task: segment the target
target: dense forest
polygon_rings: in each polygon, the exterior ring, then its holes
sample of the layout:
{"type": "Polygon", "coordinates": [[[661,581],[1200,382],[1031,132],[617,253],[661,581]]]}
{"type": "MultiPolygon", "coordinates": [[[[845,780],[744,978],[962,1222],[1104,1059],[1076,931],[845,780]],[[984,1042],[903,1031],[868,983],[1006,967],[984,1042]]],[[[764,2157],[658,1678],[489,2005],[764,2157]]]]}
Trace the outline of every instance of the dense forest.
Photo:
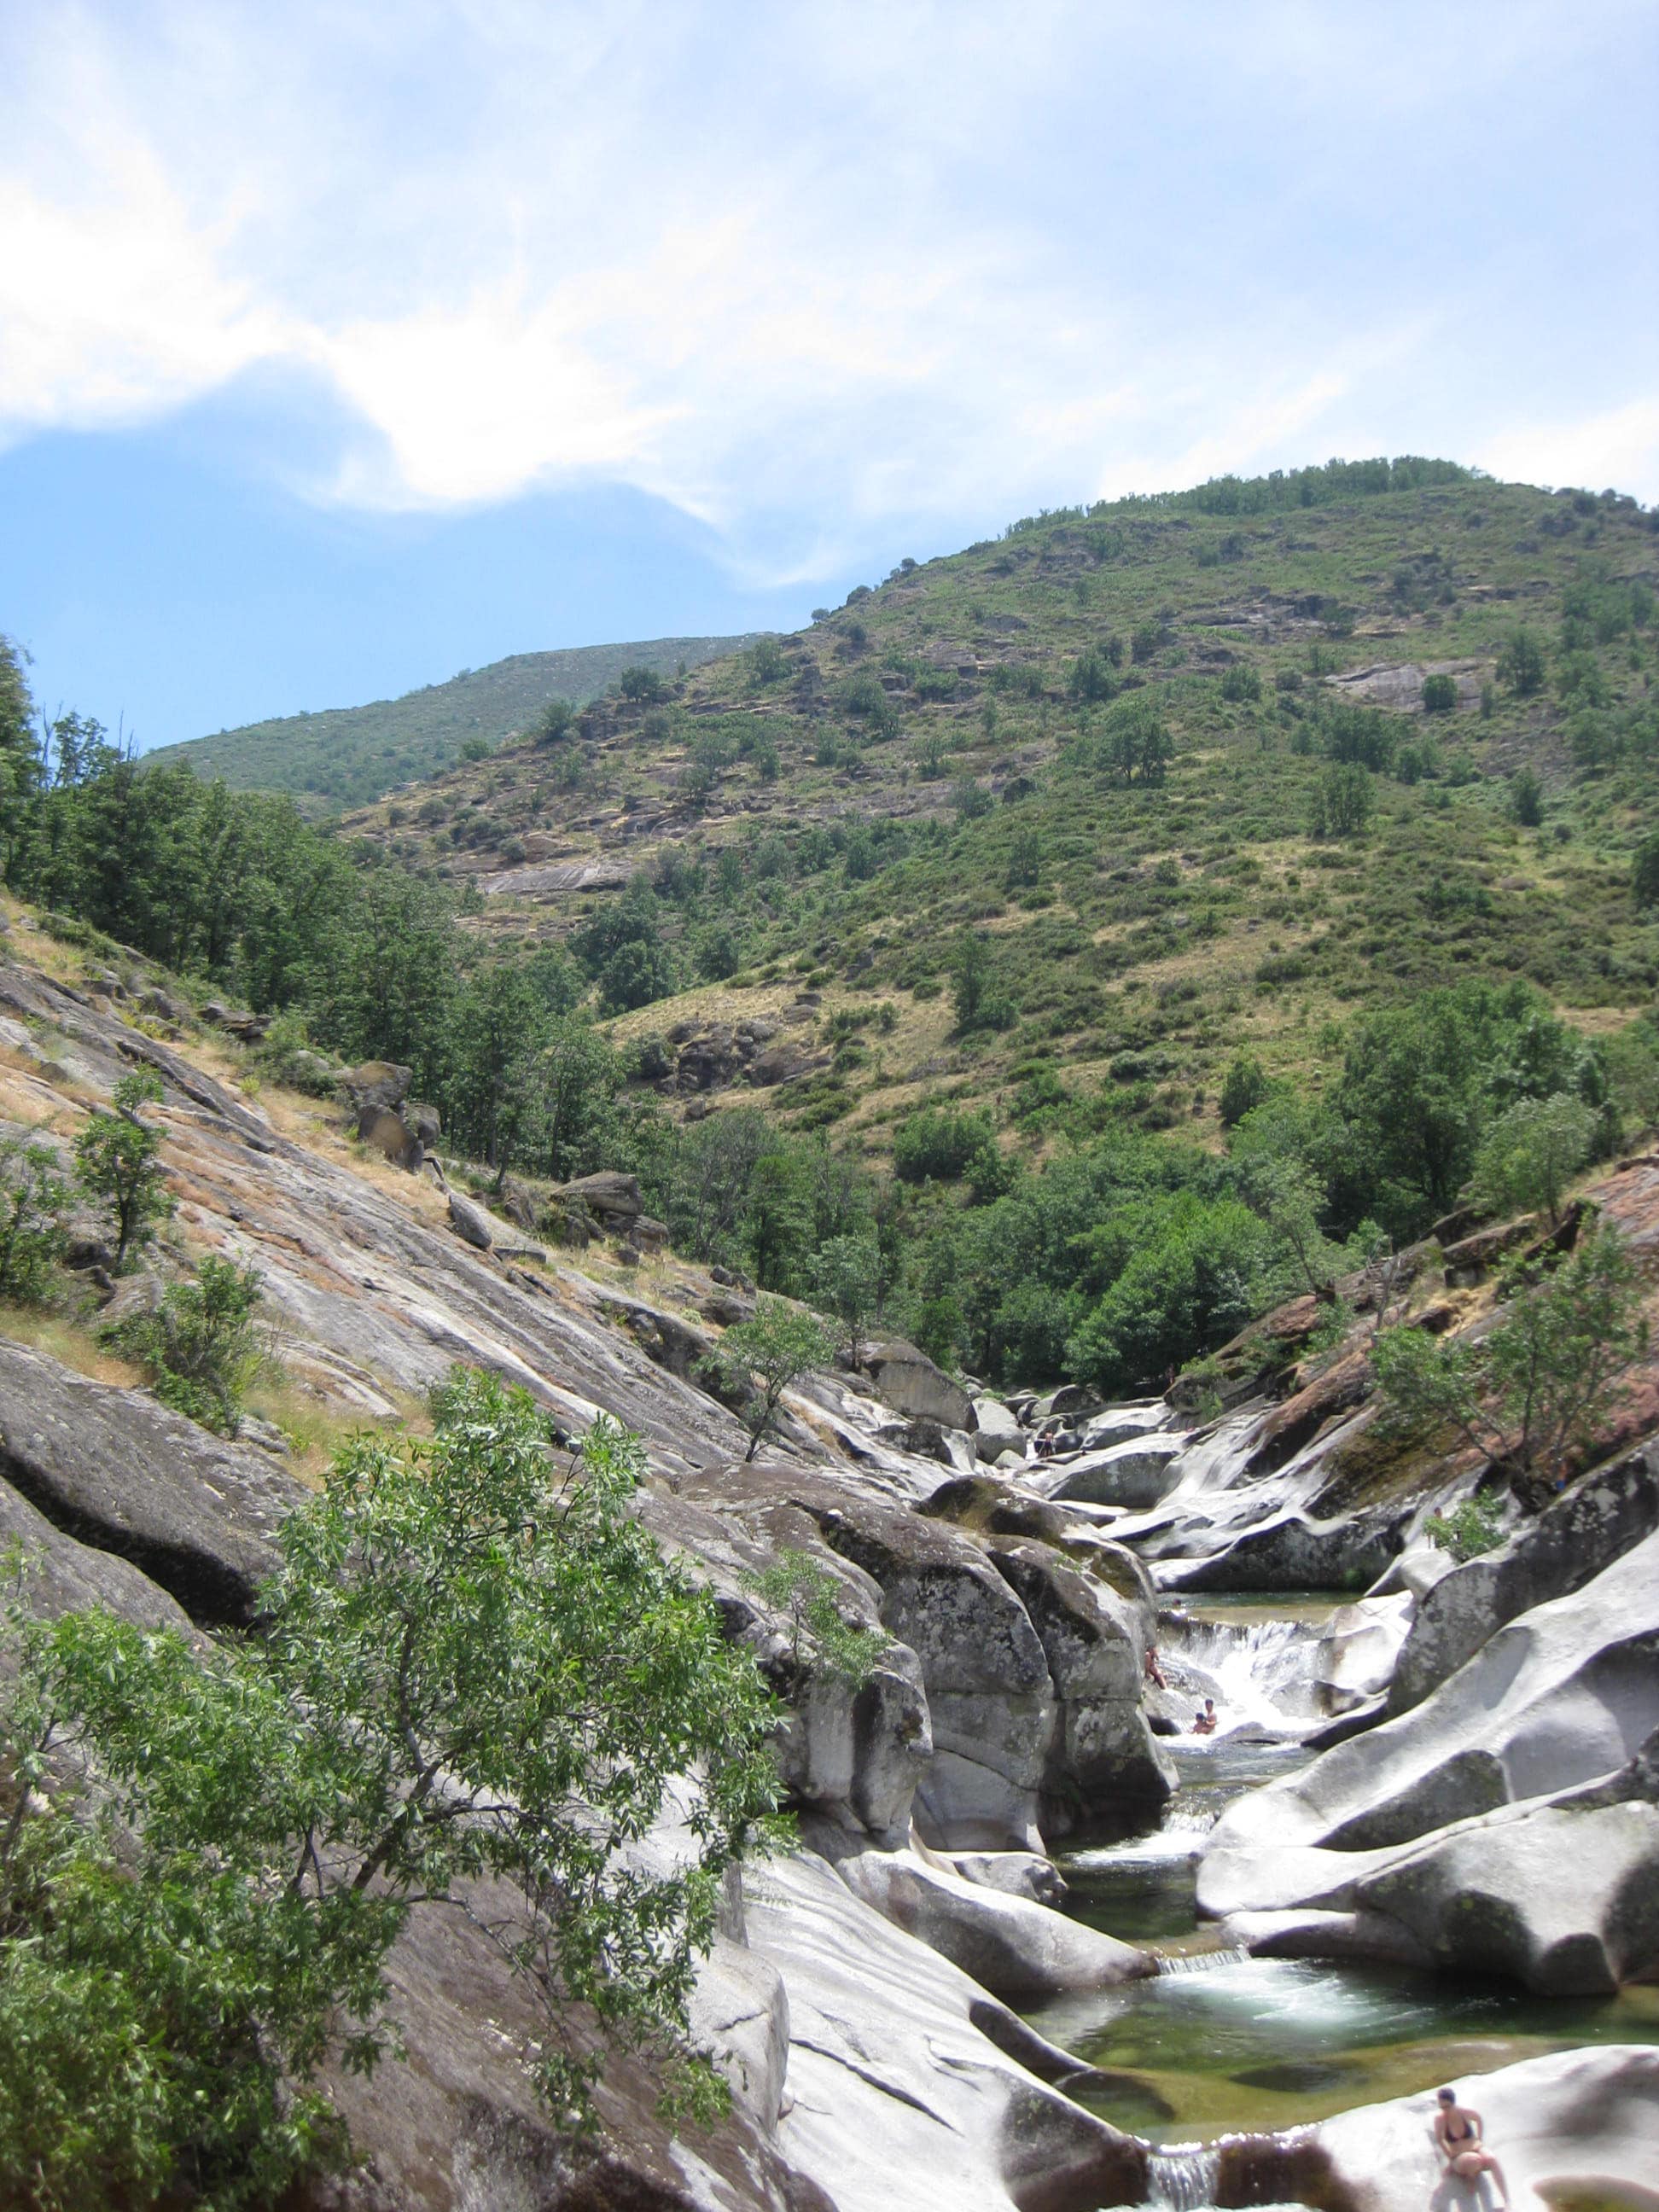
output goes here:
{"type": "Polygon", "coordinates": [[[398,1060],[443,1116],[446,1146],[499,1188],[509,1174],[543,1186],[599,1167],[631,1168],[684,1252],[915,1338],[939,1359],[1006,1382],[1085,1374],[1117,1393],[1167,1381],[1271,1304],[1423,1234],[1475,1178],[1512,1200],[1613,1149],[1659,1106],[1655,768],[1651,518],[1612,495],[1553,499],[1435,462],[1346,465],[1030,520],[953,562],[902,567],[805,633],[675,680],[639,666],[581,714],[556,706],[532,736],[436,782],[427,799],[319,830],[283,795],[234,792],[172,763],[145,766],[73,713],[42,726],[14,649],[0,661],[0,876],[112,962],[130,947],[202,995],[228,993],[277,1017],[258,1051],[268,1079],[327,1086],[325,1060],[398,1060]],[[777,1089],[729,1092],[697,1119],[681,1111],[670,1027],[775,1007],[790,991],[812,994],[814,1063],[777,1089]],[[525,824],[574,833],[611,807],[633,849],[624,889],[549,908],[516,892],[525,824]],[[1322,520],[1322,593],[1247,571],[1297,557],[1282,529],[1322,520]],[[1414,690],[1329,681],[1375,666],[1382,634],[1414,690]],[[1545,579],[1515,607],[1516,565],[1545,579]]]}

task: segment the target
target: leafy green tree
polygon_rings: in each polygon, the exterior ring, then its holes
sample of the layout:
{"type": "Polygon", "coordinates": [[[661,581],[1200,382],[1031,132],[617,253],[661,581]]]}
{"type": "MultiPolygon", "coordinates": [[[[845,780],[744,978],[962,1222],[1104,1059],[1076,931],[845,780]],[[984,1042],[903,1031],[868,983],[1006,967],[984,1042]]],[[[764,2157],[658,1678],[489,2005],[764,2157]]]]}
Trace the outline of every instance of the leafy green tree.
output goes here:
{"type": "Polygon", "coordinates": [[[806,1374],[831,1364],[836,1347],[817,1317],[779,1298],[761,1297],[753,1317],[726,1329],[715,1354],[732,1386],[745,1394],[738,1414],[750,1434],[745,1461],[753,1461],[765,1438],[775,1431],[784,1395],[806,1374]]]}
{"type": "Polygon", "coordinates": [[[1262,694],[1262,685],[1260,672],[1249,664],[1238,663],[1224,670],[1221,680],[1221,696],[1228,703],[1243,703],[1259,701],[1262,694]]]}
{"type": "Polygon", "coordinates": [[[1252,1054],[1240,1053],[1231,1061],[1224,1078],[1218,1097],[1219,1117],[1224,1127],[1232,1128],[1267,1097],[1270,1085],[1260,1062],[1252,1054]]]}
{"type": "Polygon", "coordinates": [[[1495,1549],[1504,1538],[1497,1500],[1474,1496],[1464,1498],[1449,1512],[1430,1514],[1423,1527],[1431,1540],[1461,1564],[1495,1549]]]}
{"type": "Polygon", "coordinates": [[[990,980],[990,960],[982,933],[965,925],[958,933],[953,946],[951,961],[951,991],[957,1028],[966,1034],[978,1026],[983,1016],[990,980]]]}
{"type": "Polygon", "coordinates": [[[1324,1235],[1320,1218],[1325,1192],[1318,1178],[1306,1164],[1279,1156],[1260,1154],[1243,1162],[1240,1175],[1240,1192],[1253,1212],[1271,1229],[1286,1254],[1298,1289],[1326,1299],[1346,1255],[1324,1235]]]}
{"type": "Polygon", "coordinates": [[[649,706],[659,702],[666,695],[666,688],[662,678],[655,671],[641,665],[632,665],[622,671],[617,681],[617,688],[623,698],[632,703],[649,706]]]}
{"type": "Polygon", "coordinates": [[[559,1182],[592,1170],[599,1164],[598,1152],[611,1123],[621,1073],[614,1048],[588,1021],[570,1016],[551,1019],[540,1034],[526,1078],[525,1141],[546,1174],[559,1182]]]}
{"type": "Polygon", "coordinates": [[[777,1780],[766,1743],[775,1712],[748,1654],[726,1644],[716,1606],[661,1557],[628,1507],[644,1465],[637,1442],[601,1420],[571,1466],[556,1465],[541,1415],[493,1377],[461,1374],[438,1395],[431,1442],[359,1434],[340,1452],[324,1492],[283,1524],[281,1570],[262,1595],[262,1637],[199,1652],[175,1633],[146,1633],[94,1610],[21,1630],[18,1687],[5,1717],[10,1818],[0,1831],[0,2183],[9,2201],[43,2209],[192,2200],[225,2209],[267,2203],[340,2135],[325,2103],[304,2087],[347,2022],[346,2062],[366,2067],[384,2050],[385,1954],[411,1911],[442,1905],[473,1914],[543,2022],[522,2057],[561,2132],[587,2124],[605,2052],[579,2048],[572,2016],[580,2008],[604,2040],[656,2063],[678,2103],[706,2119],[724,2106],[723,2087],[690,2045],[686,2011],[697,1956],[713,1941],[725,1868],[769,1835],[777,1780]],[[34,1796],[52,1746],[75,1753],[136,1844],[121,1853],[34,1796]],[[669,1807],[672,1790],[691,1848],[659,1866],[641,1863],[636,1844],[669,1807]]]}
{"type": "Polygon", "coordinates": [[[170,1284],[155,1312],[134,1316],[108,1332],[108,1340],[146,1367],[155,1395],[162,1402],[204,1426],[232,1437],[239,1433],[245,1394],[268,1360],[255,1322],[262,1279],[258,1270],[209,1255],[202,1261],[196,1281],[170,1284]]]}
{"type": "Polygon", "coordinates": [[[1247,1206],[1234,1200],[1208,1200],[1184,1190],[1160,1206],[1142,1209],[1139,1224],[1124,1220],[1119,1229],[1134,1242],[1133,1253],[1079,1327],[1069,1350],[1072,1366],[1109,1393],[1162,1387],[1196,1353],[1219,1346],[1255,1314],[1275,1257],[1273,1233],[1247,1206]]]}
{"type": "Polygon", "coordinates": [[[33,736],[33,708],[26,677],[24,653],[11,640],[0,634],[0,881],[12,881],[14,855],[21,844],[27,806],[40,784],[40,763],[33,736]]]}
{"type": "Polygon", "coordinates": [[[1644,908],[1659,905],[1659,832],[1644,840],[1638,848],[1632,861],[1632,891],[1638,905],[1644,908]]]}
{"type": "Polygon", "coordinates": [[[1314,794],[1310,814],[1310,833],[1316,838],[1353,836],[1363,833],[1369,822],[1373,806],[1372,779],[1365,768],[1356,763],[1334,765],[1326,770],[1314,794]]]}
{"type": "Polygon", "coordinates": [[[1067,684],[1072,697],[1081,704],[1090,705],[1109,702],[1116,696],[1121,686],[1111,660],[1097,649],[1091,649],[1079,656],[1073,665],[1067,684]]]}
{"type": "Polygon", "coordinates": [[[1531,769],[1523,767],[1510,780],[1510,807],[1515,821],[1524,827],[1536,828],[1541,825],[1543,818],[1543,798],[1541,784],[1536,774],[1531,769]]]}
{"type": "Polygon", "coordinates": [[[908,1115],[894,1133],[894,1173],[902,1182],[917,1183],[927,1181],[953,1182],[967,1176],[976,1166],[987,1148],[995,1149],[995,1133],[988,1115],[956,1113],[945,1109],[923,1108],[908,1115]]]}
{"type": "Polygon", "coordinates": [[[49,1286],[52,1267],[64,1249],[64,1235],[58,1218],[67,1201],[68,1193],[58,1174],[56,1156],[47,1146],[19,1137],[0,1140],[0,1299],[26,1305],[39,1303],[49,1286]]]}
{"type": "Polygon", "coordinates": [[[1571,1253],[1538,1280],[1513,1270],[1504,1278],[1503,1318],[1481,1340],[1435,1337],[1407,1325],[1382,1333],[1372,1355],[1386,1410],[1398,1425],[1422,1431],[1448,1427],[1487,1459],[1547,1488],[1560,1488],[1573,1460],[1593,1448],[1610,1418],[1627,1375],[1649,1351],[1642,1279],[1623,1239],[1609,1227],[1583,1237],[1571,1253]]]}
{"type": "Polygon", "coordinates": [[[758,639],[747,655],[750,679],[757,687],[763,688],[781,681],[788,674],[789,662],[780,640],[775,636],[766,635],[758,639]]]}
{"type": "Polygon", "coordinates": [[[1421,688],[1421,702],[1425,714],[1443,714],[1455,711],[1458,702],[1458,691],[1455,678],[1444,673],[1426,677],[1421,688]]]}
{"type": "Polygon", "coordinates": [[[549,702],[534,722],[532,732],[533,740],[537,744],[546,745],[559,744],[569,736],[576,720],[576,710],[570,702],[562,697],[555,697],[549,702]]]}
{"type": "Polygon", "coordinates": [[[744,1228],[755,1279],[764,1289],[780,1290],[794,1286],[800,1260],[809,1247],[811,1217],[811,1195],[806,1164],[791,1149],[771,1149],[756,1160],[746,1195],[744,1228]]]}
{"type": "Polygon", "coordinates": [[[1040,833],[1033,827],[1023,825],[1015,830],[1009,842],[1006,879],[1010,890],[1038,886],[1042,879],[1044,854],[1043,842],[1040,833]]]}
{"type": "Polygon", "coordinates": [[[599,974],[601,1008],[606,1015],[628,1012],[672,994],[677,983],[672,956],[662,940],[633,939],[619,946],[606,961],[599,974]]]}
{"type": "Polygon", "coordinates": [[[1599,1115],[1579,1097],[1560,1092],[1544,1100],[1522,1099],[1498,1117],[1487,1130],[1475,1159],[1473,1181],[1476,1197],[1489,1211],[1499,1214],[1533,1209],[1545,1212],[1553,1224],[1559,1217],[1565,1186],[1590,1155],[1601,1125],[1599,1115]]]}
{"type": "Polygon", "coordinates": [[[855,1366],[860,1362],[864,1336],[880,1304],[882,1281],[881,1255],[874,1235],[866,1233],[835,1236],[819,1245],[807,1270],[814,1297],[823,1310],[835,1318],[842,1331],[844,1346],[855,1366]]]}
{"type": "Polygon", "coordinates": [[[849,1623],[843,1613],[841,1589],[833,1575],[803,1550],[785,1548],[767,1568],[748,1577],[750,1585],[766,1603],[788,1618],[791,1629],[791,1659],[798,1675],[810,1656],[818,1668],[856,1689],[867,1680],[881,1658],[887,1639],[878,1631],[849,1623]]]}
{"type": "Polygon", "coordinates": [[[1544,650],[1533,631],[1523,626],[1512,630],[1498,654],[1497,666],[1498,680],[1518,697],[1531,697],[1542,689],[1546,671],[1544,650]]]}
{"type": "Polygon", "coordinates": [[[960,825],[981,818],[992,811],[994,802],[991,793],[969,774],[954,779],[951,787],[951,803],[960,825]]]}
{"type": "Polygon", "coordinates": [[[112,1092],[113,1111],[95,1110],[76,1138],[77,1177],[87,1194],[111,1210],[117,1229],[116,1268],[120,1270],[130,1254],[150,1238],[155,1223],[171,1215],[174,1206],[160,1161],[161,1131],[141,1117],[140,1107],[161,1101],[163,1087],[154,1073],[145,1068],[118,1079],[112,1092]]]}

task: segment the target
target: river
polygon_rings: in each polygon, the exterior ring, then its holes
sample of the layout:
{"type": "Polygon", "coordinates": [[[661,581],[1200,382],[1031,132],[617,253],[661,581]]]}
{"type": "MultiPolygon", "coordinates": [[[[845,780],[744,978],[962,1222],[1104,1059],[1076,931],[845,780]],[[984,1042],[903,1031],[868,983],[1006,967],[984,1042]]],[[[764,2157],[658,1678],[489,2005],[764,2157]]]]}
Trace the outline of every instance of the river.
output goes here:
{"type": "Polygon", "coordinates": [[[1151,2203],[1195,2212],[1211,2202],[1202,2144],[1231,2130],[1291,2128],[1361,2104],[1418,2093],[1447,2079],[1553,2051],[1599,2042],[1659,2042],[1659,1988],[1628,1988],[1608,1998],[1565,2000],[1534,1996],[1515,1984],[1329,1962],[1260,1960],[1220,1948],[1217,1930],[1196,1918],[1194,1870],[1206,1831],[1231,1797],[1307,1763],[1302,1735],[1318,1722],[1310,1663],[1322,1624],[1344,1598],[1314,1595],[1182,1601],[1182,1621],[1165,1617],[1161,1649],[1176,1684],[1215,1696],[1224,1724],[1215,1737],[1170,1739],[1182,1785],[1154,1831],[1060,1858],[1071,1913],[1091,1924],[1158,1951],[1166,1965],[1157,1977],[1109,1990],[1064,1996],[1029,2012],[1032,2026],[1098,2069],[1102,2080],[1072,2092],[1100,2117],[1169,2149],[1154,2165],[1151,2203]]]}

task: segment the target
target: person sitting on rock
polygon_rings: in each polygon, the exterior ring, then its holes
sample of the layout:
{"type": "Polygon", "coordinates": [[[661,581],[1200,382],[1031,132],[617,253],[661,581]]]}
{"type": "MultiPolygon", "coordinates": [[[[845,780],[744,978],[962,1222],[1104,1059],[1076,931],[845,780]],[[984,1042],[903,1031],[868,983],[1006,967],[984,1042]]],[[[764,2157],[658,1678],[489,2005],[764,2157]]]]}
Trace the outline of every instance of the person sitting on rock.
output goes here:
{"type": "Polygon", "coordinates": [[[1202,1711],[1195,1717],[1193,1725],[1193,1734],[1200,1735],[1209,1735],[1214,1733],[1219,1722],[1213,1698],[1206,1698],[1202,1711]]]}
{"type": "Polygon", "coordinates": [[[1502,2198],[1496,2212],[1507,2212],[1508,2185],[1498,2160],[1482,2146],[1483,2124],[1480,2114],[1459,2105],[1455,2090],[1447,2087],[1437,2093],[1438,2109],[1433,2125],[1434,2138],[1447,2172],[1464,2181],[1477,2181],[1485,2174],[1491,2173],[1502,2198]]]}
{"type": "Polygon", "coordinates": [[[1146,1650],[1143,1665],[1144,1677],[1148,1685],[1162,1689],[1169,1686],[1159,1661],[1156,1645],[1149,1644],[1146,1650]]]}

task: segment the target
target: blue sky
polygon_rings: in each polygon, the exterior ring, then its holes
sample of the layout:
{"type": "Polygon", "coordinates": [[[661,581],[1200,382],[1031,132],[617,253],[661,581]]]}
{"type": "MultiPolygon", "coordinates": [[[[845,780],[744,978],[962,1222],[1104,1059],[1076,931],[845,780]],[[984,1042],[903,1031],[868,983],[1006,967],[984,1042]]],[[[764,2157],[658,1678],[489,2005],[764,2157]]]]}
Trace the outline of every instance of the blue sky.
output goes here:
{"type": "Polygon", "coordinates": [[[0,623],[33,653],[36,695],[125,721],[144,744],[410,688],[510,652],[617,638],[794,624],[900,558],[951,550],[1038,507],[1345,454],[1433,452],[1538,482],[1609,484],[1659,500],[1658,11],[1649,0],[1345,0],[1068,4],[775,0],[429,0],[78,5],[27,0],[0,21],[0,623]]]}

